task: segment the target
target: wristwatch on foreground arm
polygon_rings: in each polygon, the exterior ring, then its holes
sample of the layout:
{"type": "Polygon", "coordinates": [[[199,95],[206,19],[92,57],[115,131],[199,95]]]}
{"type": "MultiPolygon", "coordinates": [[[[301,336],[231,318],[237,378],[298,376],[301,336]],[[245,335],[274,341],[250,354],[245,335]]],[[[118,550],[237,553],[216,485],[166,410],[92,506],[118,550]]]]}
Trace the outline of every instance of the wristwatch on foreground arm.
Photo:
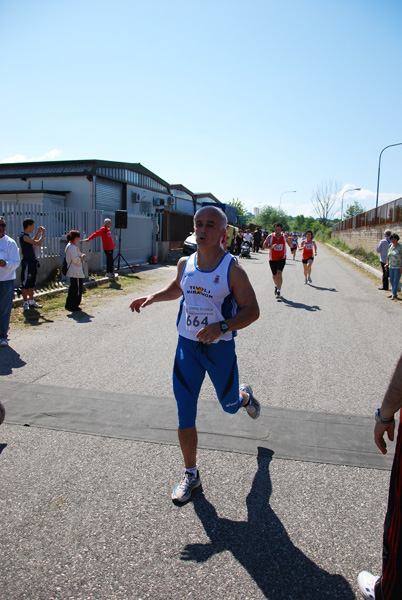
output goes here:
{"type": "Polygon", "coordinates": [[[394,421],[394,417],[387,419],[382,418],[380,414],[380,408],[378,408],[375,413],[375,420],[377,423],[385,425],[388,424],[392,423],[394,421]]]}
{"type": "Polygon", "coordinates": [[[226,321],[221,321],[220,324],[220,328],[222,333],[226,333],[229,329],[229,326],[224,322],[226,321]]]}

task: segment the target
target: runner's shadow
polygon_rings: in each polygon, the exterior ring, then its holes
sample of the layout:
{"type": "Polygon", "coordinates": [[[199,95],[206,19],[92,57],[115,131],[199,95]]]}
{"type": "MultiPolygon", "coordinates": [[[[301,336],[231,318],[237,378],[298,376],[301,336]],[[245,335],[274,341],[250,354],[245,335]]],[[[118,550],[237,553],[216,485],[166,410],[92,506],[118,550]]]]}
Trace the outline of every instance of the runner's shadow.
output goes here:
{"type": "Polygon", "coordinates": [[[282,296],[281,295],[282,302],[289,306],[290,307],[298,309],[304,309],[310,312],[315,312],[321,310],[319,306],[315,305],[311,306],[301,303],[292,302],[292,301],[286,299],[282,296]]]}
{"type": "Polygon", "coordinates": [[[5,443],[0,443],[0,454],[1,454],[3,450],[7,447],[7,444],[5,443]]]}
{"type": "Polygon", "coordinates": [[[26,365],[26,362],[21,359],[19,354],[9,346],[1,349],[0,373],[0,377],[1,376],[12,374],[14,368],[20,368],[26,365]]]}
{"type": "Polygon", "coordinates": [[[310,283],[309,286],[310,287],[314,288],[318,290],[334,292],[337,292],[338,290],[334,288],[327,288],[314,285],[310,283]]]}
{"type": "Polygon", "coordinates": [[[219,517],[214,506],[206,499],[203,493],[194,494],[193,502],[195,511],[211,541],[207,544],[188,544],[182,552],[181,560],[203,562],[222,552],[230,551],[238,562],[245,568],[268,600],[286,600],[304,598],[311,600],[319,600],[339,598],[343,600],[355,600],[355,596],[348,582],[340,575],[333,575],[319,567],[292,543],[284,527],[270,506],[269,502],[272,491],[269,469],[273,452],[261,446],[258,450],[258,469],[247,499],[248,521],[234,521],[219,517]]]}

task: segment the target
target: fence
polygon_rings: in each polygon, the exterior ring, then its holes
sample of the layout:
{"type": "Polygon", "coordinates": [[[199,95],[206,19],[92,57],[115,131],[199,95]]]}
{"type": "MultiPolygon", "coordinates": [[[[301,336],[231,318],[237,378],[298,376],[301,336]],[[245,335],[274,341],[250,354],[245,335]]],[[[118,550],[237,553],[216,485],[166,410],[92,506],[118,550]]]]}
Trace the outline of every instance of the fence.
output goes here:
{"type": "MultiPolygon", "coordinates": [[[[30,218],[34,220],[36,226],[42,225],[46,230],[43,243],[38,251],[38,258],[46,258],[60,255],[60,239],[64,236],[72,229],[80,231],[82,238],[86,237],[94,231],[100,228],[103,223],[103,218],[102,211],[98,210],[83,211],[79,210],[67,209],[62,207],[48,209],[37,204],[6,202],[0,201],[0,214],[6,219],[7,227],[7,235],[16,240],[23,230],[23,219],[30,218]]],[[[96,238],[92,243],[92,252],[100,252],[100,238],[96,238]]]]}
{"type": "Polygon", "coordinates": [[[379,225],[398,223],[402,222],[402,197],[393,201],[380,206],[377,209],[375,208],[338,223],[333,226],[332,231],[336,232],[365,227],[372,227],[379,225]]]}

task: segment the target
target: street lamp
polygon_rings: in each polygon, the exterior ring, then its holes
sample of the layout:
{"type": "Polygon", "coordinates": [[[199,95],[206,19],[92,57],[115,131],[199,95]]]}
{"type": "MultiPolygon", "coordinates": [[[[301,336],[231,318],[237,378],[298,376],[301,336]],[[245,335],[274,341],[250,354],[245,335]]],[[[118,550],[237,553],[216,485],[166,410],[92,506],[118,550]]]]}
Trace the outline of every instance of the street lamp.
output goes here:
{"type": "Polygon", "coordinates": [[[359,191],[362,189],[360,188],[354,188],[347,190],[342,194],[341,209],[341,221],[343,221],[343,198],[346,193],[353,191],[359,191]]]}
{"type": "Polygon", "coordinates": [[[296,193],[296,190],[293,190],[289,191],[285,191],[281,193],[279,205],[278,210],[280,210],[281,206],[281,204],[282,196],[287,193],[296,193]]]}
{"type": "Polygon", "coordinates": [[[377,183],[376,202],[375,220],[376,222],[377,216],[377,212],[379,196],[379,188],[380,176],[381,158],[384,151],[388,148],[396,146],[402,145],[402,141],[401,143],[392,144],[387,146],[383,148],[379,156],[378,173],[377,183]]]}

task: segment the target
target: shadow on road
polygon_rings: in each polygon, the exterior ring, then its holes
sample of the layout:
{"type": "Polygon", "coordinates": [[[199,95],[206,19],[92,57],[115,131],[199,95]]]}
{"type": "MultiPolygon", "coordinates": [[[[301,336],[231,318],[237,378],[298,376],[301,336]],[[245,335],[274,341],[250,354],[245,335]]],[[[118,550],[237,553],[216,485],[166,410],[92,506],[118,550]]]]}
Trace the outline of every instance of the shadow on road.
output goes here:
{"type": "MultiPolygon", "coordinates": [[[[195,494],[193,500],[195,511],[210,539],[209,544],[188,544],[182,552],[181,560],[204,562],[220,552],[230,551],[238,562],[243,566],[259,587],[268,600],[286,600],[304,598],[311,600],[319,600],[339,598],[343,600],[355,600],[355,596],[348,582],[340,575],[333,575],[319,567],[292,543],[283,525],[269,505],[272,488],[269,470],[273,452],[265,448],[258,448],[258,469],[250,492],[247,497],[248,521],[234,521],[219,517],[214,506],[206,499],[203,493],[195,494]]],[[[222,573],[222,577],[228,576],[222,573]]]]}
{"type": "Polygon", "coordinates": [[[281,295],[282,302],[289,306],[290,307],[298,309],[303,309],[311,312],[315,312],[321,310],[319,306],[315,305],[311,306],[303,303],[294,302],[290,300],[286,299],[282,296],[281,295]]]}
{"type": "Polygon", "coordinates": [[[8,375],[12,373],[14,368],[20,368],[26,365],[26,362],[21,359],[19,354],[9,346],[1,349],[0,374],[0,376],[8,375]]]}
{"type": "Polygon", "coordinates": [[[48,319],[39,312],[31,307],[29,311],[24,311],[23,314],[25,322],[25,324],[28,324],[32,326],[36,326],[40,325],[44,323],[53,323],[54,321],[50,319],[48,319]]]}
{"type": "Polygon", "coordinates": [[[1,454],[3,450],[7,447],[7,444],[5,443],[0,443],[0,454],[1,454]]]}
{"type": "Polygon", "coordinates": [[[310,283],[309,286],[310,287],[318,290],[325,291],[333,292],[337,292],[338,290],[334,288],[327,288],[314,285],[310,283]]]}
{"type": "Polygon", "coordinates": [[[91,322],[91,321],[94,317],[95,316],[89,314],[84,311],[81,311],[77,312],[73,312],[68,314],[67,317],[73,319],[77,322],[82,323],[86,323],[91,322]]]}

